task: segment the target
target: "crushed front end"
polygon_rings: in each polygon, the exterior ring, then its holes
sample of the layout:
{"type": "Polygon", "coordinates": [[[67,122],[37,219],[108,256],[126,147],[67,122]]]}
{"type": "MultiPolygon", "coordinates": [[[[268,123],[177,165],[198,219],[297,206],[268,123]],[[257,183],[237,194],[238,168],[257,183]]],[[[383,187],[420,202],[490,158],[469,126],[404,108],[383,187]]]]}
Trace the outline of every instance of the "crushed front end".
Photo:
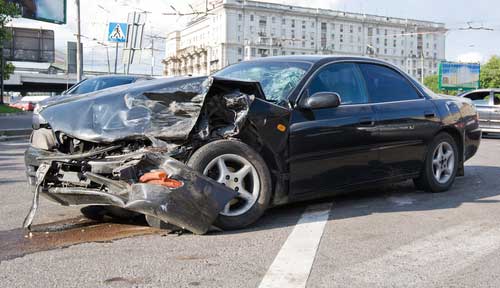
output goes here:
{"type": "Polygon", "coordinates": [[[76,98],[64,103],[58,103],[45,108],[36,115],[36,126],[31,138],[31,145],[25,153],[28,180],[33,188],[34,195],[32,208],[25,220],[24,227],[29,228],[35,215],[40,194],[62,205],[111,205],[152,216],[198,234],[206,233],[224,206],[237,195],[234,191],[191,169],[184,164],[193,150],[212,140],[226,138],[237,135],[245,122],[250,105],[260,91],[257,83],[220,80],[209,78],[186,78],[173,81],[153,81],[131,87],[119,87],[76,98]]]}

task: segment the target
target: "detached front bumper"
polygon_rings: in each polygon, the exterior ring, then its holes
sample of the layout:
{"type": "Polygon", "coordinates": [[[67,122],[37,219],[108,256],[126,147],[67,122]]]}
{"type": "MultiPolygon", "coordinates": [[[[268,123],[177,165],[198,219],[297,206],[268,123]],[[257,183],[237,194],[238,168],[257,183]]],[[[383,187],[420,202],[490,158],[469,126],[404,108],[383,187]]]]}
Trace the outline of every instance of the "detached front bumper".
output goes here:
{"type": "Polygon", "coordinates": [[[36,210],[38,193],[62,205],[88,205],[93,204],[112,205],[155,217],[198,234],[203,234],[207,232],[226,204],[237,195],[234,191],[195,171],[178,161],[162,154],[148,151],[135,152],[130,154],[97,159],[94,157],[74,159],[75,155],[63,155],[31,147],[25,153],[25,160],[27,171],[28,181],[35,193],[33,208],[27,218],[33,217],[36,210]],[[170,188],[157,184],[139,183],[140,176],[150,171],[164,171],[170,178],[181,182],[182,186],[175,188],[170,188]]]}

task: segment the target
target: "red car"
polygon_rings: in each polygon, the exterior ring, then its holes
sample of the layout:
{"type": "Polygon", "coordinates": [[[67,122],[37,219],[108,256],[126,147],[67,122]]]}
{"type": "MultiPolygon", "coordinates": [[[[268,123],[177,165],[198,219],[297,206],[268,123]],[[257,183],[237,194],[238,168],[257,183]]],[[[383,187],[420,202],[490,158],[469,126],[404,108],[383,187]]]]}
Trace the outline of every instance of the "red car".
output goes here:
{"type": "Polygon", "coordinates": [[[23,111],[33,111],[35,106],[36,105],[29,101],[25,101],[21,100],[13,103],[10,103],[9,106],[12,107],[19,109],[23,111]]]}

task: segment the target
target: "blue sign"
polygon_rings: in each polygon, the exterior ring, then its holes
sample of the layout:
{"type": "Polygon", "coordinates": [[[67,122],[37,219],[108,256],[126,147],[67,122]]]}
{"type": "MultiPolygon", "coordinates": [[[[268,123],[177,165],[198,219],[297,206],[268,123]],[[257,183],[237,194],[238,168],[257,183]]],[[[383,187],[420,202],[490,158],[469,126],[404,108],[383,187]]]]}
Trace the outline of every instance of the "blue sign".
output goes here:
{"type": "Polygon", "coordinates": [[[110,42],[114,42],[123,43],[127,41],[127,31],[128,31],[127,27],[128,27],[127,23],[119,23],[111,22],[110,24],[109,22],[108,33],[108,41],[110,42]]]}

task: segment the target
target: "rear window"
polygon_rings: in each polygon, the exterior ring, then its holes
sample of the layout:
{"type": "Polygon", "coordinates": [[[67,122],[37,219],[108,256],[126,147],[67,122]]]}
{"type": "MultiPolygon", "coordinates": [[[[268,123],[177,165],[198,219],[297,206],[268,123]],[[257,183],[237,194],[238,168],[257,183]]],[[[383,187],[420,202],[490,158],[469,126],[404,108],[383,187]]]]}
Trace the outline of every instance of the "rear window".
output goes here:
{"type": "Polygon", "coordinates": [[[419,95],[409,81],[399,73],[392,69],[381,65],[371,64],[359,64],[359,66],[365,79],[365,81],[370,98],[373,103],[410,100],[420,99],[419,95]]]}
{"type": "Polygon", "coordinates": [[[470,99],[475,105],[489,105],[490,93],[489,91],[484,91],[486,92],[477,92],[469,94],[463,97],[470,99]]]}

